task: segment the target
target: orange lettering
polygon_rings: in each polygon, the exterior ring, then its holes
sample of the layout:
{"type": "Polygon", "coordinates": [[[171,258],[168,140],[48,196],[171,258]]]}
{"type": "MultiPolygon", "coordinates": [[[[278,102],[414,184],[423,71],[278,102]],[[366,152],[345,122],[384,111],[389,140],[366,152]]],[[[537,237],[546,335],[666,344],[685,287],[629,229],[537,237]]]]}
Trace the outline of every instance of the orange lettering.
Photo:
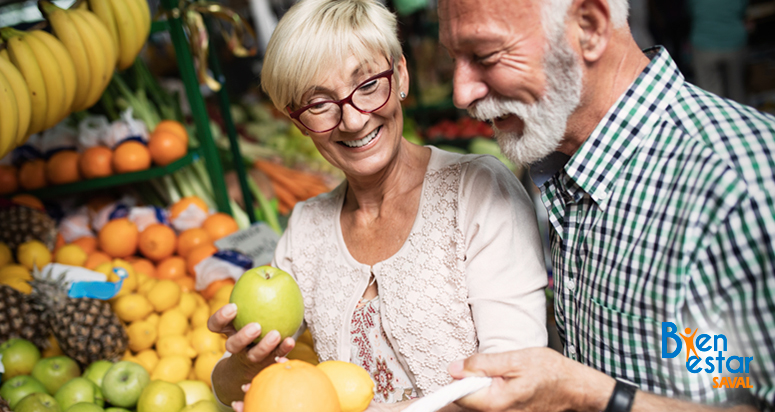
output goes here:
{"type": "Polygon", "coordinates": [[[720,386],[720,384],[718,380],[718,377],[713,377],[713,383],[712,388],[719,388],[720,386]]]}
{"type": "Polygon", "coordinates": [[[731,388],[732,387],[731,384],[729,377],[722,377],[721,383],[721,387],[731,388]]]}

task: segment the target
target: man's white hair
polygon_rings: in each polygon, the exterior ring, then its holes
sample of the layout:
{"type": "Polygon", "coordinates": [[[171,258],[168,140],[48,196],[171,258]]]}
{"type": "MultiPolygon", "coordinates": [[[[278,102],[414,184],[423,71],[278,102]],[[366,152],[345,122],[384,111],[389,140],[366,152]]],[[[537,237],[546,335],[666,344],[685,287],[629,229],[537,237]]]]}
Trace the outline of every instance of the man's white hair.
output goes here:
{"type": "MultiPolygon", "coordinates": [[[[549,32],[553,26],[555,29],[559,24],[564,23],[569,8],[574,0],[544,0],[543,17],[544,27],[549,32]]],[[[629,0],[608,0],[610,14],[610,18],[614,28],[622,28],[627,25],[629,6],[629,0]]]]}

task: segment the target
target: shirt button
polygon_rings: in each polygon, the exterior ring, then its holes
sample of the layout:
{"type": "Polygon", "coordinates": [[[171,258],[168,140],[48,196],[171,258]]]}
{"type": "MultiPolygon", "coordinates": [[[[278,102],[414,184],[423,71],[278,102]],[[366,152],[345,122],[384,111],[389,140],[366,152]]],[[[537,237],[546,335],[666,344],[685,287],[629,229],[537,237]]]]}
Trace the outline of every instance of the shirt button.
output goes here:
{"type": "Polygon", "coordinates": [[[575,290],[576,285],[575,280],[571,279],[570,279],[566,282],[566,289],[571,292],[575,290]]]}
{"type": "Polygon", "coordinates": [[[575,346],[571,344],[571,345],[568,346],[568,352],[570,356],[574,359],[575,359],[576,355],[576,350],[575,346]]]}

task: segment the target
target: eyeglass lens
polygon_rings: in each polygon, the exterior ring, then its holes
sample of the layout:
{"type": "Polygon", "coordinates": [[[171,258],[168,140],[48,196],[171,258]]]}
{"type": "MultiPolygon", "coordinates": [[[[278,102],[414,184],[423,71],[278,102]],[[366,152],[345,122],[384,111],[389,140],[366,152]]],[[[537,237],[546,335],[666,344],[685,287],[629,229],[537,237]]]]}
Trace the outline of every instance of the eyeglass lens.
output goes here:
{"type": "MultiPolygon", "coordinates": [[[[370,80],[360,85],[352,94],[352,105],[359,110],[363,112],[371,112],[377,110],[386,103],[390,95],[391,84],[389,77],[385,76],[370,80]]],[[[320,131],[333,129],[338,125],[341,119],[341,106],[334,102],[325,102],[309,107],[307,110],[300,114],[299,119],[304,126],[314,131],[320,131]]]]}

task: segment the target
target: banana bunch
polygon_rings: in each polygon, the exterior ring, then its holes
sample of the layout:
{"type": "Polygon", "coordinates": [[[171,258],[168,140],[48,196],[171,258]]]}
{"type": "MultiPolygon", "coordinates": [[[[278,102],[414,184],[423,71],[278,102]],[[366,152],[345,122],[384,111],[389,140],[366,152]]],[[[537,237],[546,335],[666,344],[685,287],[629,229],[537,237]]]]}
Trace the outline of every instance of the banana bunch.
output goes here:
{"type": "Polygon", "coordinates": [[[116,62],[119,69],[124,70],[133,64],[136,57],[142,49],[149,35],[151,26],[151,16],[147,0],[88,0],[89,7],[100,19],[108,29],[111,35],[111,39],[118,53],[116,62]]]}
{"type": "Polygon", "coordinates": [[[4,49],[0,54],[0,159],[14,148],[24,143],[28,136],[32,109],[30,92],[23,76],[15,66],[11,63],[8,51],[4,49]]]}
{"type": "MultiPolygon", "coordinates": [[[[84,9],[62,9],[48,1],[40,1],[39,7],[73,64],[73,80],[74,89],[72,103],[68,106],[71,112],[87,109],[98,101],[111,79],[115,69],[116,57],[118,53],[111,39],[110,31],[94,13],[84,9]]],[[[68,72],[67,64],[59,64],[63,73],[68,72]]]]}

